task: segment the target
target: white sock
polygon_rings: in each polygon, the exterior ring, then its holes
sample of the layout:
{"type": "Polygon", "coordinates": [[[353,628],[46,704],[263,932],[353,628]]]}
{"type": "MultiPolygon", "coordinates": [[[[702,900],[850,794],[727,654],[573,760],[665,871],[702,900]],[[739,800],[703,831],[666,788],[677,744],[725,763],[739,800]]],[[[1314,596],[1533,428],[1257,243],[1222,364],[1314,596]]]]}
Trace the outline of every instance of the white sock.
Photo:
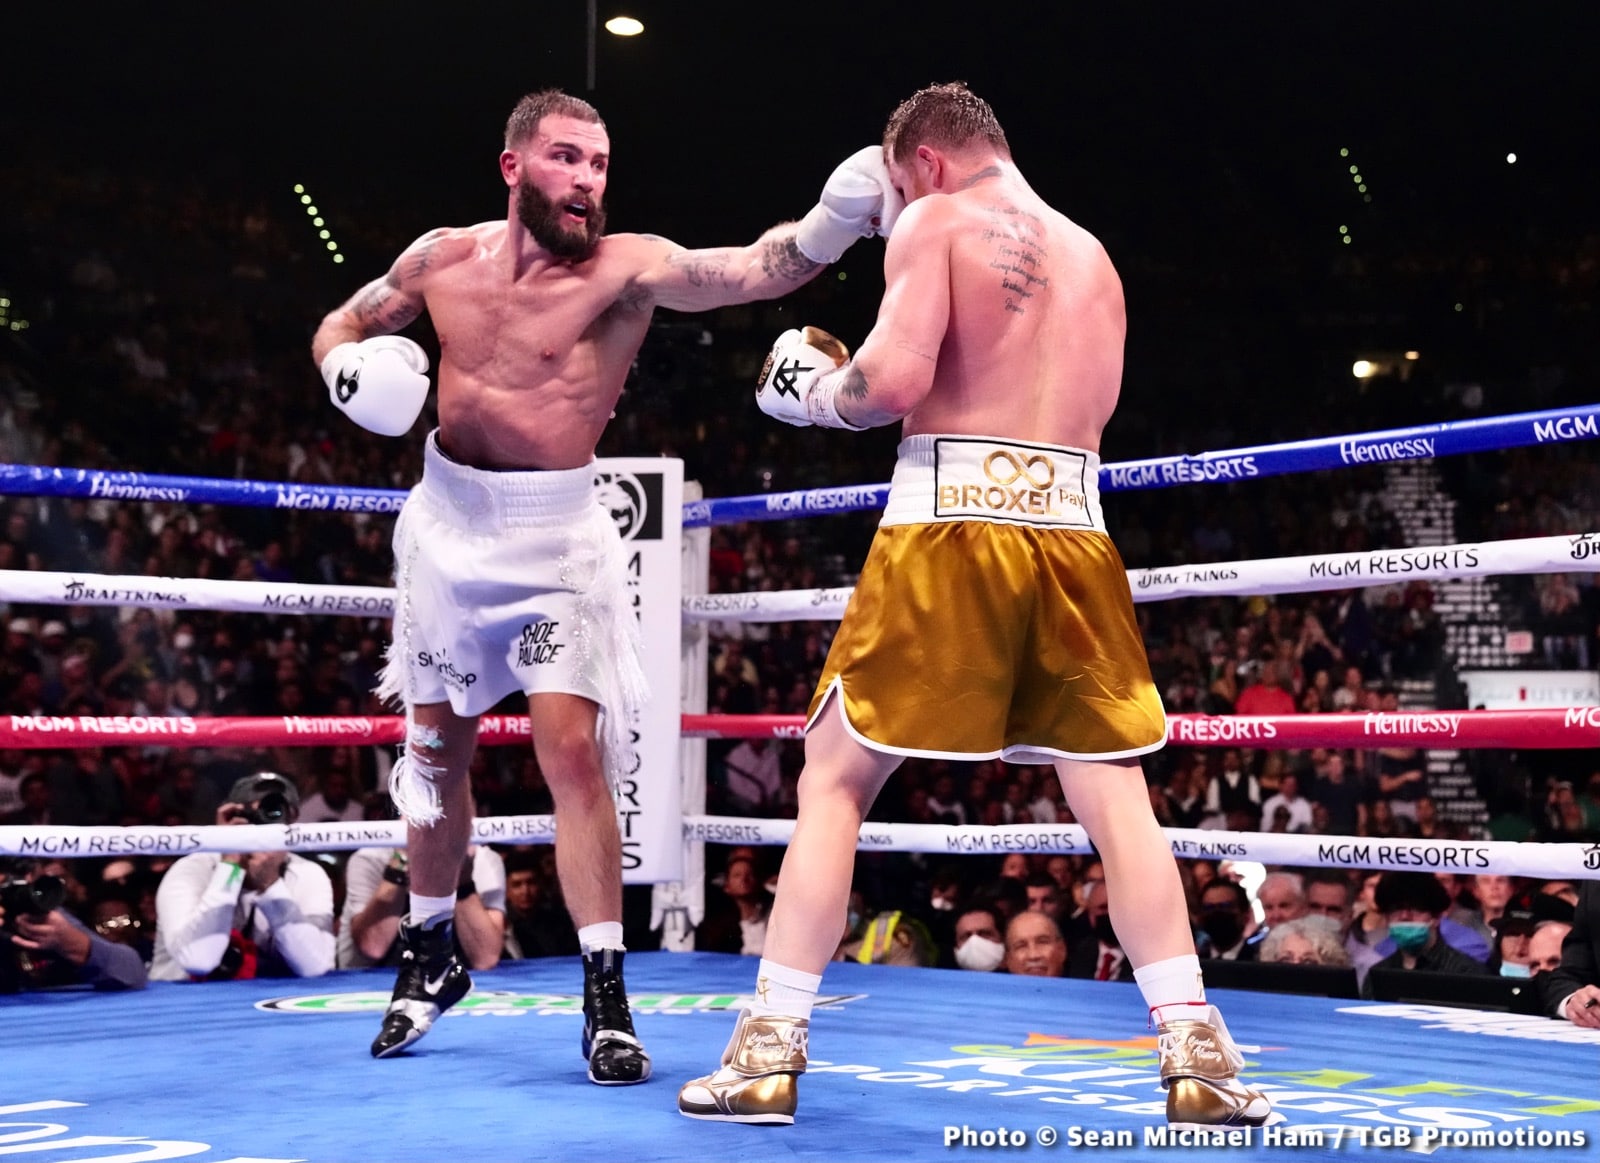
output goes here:
{"type": "Polygon", "coordinates": [[[801,972],[763,958],[758,965],[757,998],[750,1008],[754,1016],[769,1016],[778,1015],[805,1020],[810,1018],[822,978],[818,975],[801,972]]]}
{"type": "Polygon", "coordinates": [[[1153,1020],[1158,1024],[1175,1019],[1206,1017],[1208,1009],[1198,957],[1194,953],[1148,964],[1134,970],[1134,977],[1141,990],[1153,1020]]]}
{"type": "Polygon", "coordinates": [[[599,949],[625,950],[623,939],[623,926],[621,922],[602,922],[581,927],[576,932],[583,953],[587,954],[599,949]]]}
{"type": "Polygon", "coordinates": [[[430,897],[410,892],[410,910],[406,921],[413,926],[419,925],[425,928],[453,918],[456,901],[455,894],[439,897],[430,897]]]}

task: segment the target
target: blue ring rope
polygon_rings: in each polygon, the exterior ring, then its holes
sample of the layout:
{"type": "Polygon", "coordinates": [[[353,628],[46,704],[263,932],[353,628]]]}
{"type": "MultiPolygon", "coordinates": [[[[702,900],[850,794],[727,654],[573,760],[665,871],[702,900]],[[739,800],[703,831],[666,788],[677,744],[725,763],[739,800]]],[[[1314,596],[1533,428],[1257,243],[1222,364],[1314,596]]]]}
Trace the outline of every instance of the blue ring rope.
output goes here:
{"type": "MultiPolygon", "coordinates": [[[[1600,404],[1203,453],[1120,462],[1100,467],[1102,493],[1224,481],[1250,480],[1270,476],[1600,438],[1600,404]]],[[[216,504],[292,510],[395,513],[408,495],[406,490],[264,482],[37,466],[0,464],[0,494],[216,504]]],[[[683,525],[691,527],[883,508],[890,485],[883,483],[704,500],[684,505],[683,525]]]]}

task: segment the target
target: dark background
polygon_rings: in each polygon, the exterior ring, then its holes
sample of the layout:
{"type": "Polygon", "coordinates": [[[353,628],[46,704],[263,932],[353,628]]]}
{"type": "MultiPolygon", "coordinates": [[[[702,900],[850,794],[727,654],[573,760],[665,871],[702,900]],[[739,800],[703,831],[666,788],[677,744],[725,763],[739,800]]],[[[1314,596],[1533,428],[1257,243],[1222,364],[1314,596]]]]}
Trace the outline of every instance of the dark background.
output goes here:
{"type": "MultiPolygon", "coordinates": [[[[1350,361],[1374,346],[1425,350],[1414,419],[1438,418],[1439,384],[1518,371],[1558,337],[1486,325],[1511,292],[1465,277],[1476,251],[1503,269],[1527,254],[1568,252],[1597,230],[1597,15],[1592,3],[1323,5],[730,3],[725,0],[605,0],[598,15],[636,14],[647,31],[629,41],[598,32],[597,89],[585,91],[585,5],[294,3],[260,5],[42,5],[7,17],[0,148],[10,161],[191,175],[209,189],[294,210],[293,182],[304,182],[350,255],[328,302],[307,303],[307,326],[424,229],[501,217],[506,202],[495,164],[505,115],[523,92],[553,84],[591,97],[612,134],[611,229],[661,232],[689,246],[749,241],[770,223],[803,214],[835,160],[876,137],[897,100],[928,81],[963,78],[996,107],[1021,167],[1042,195],[1103,238],[1128,283],[1130,314],[1129,386],[1183,398],[1178,355],[1218,369],[1217,386],[1319,383],[1350,391],[1350,361]],[[1384,278],[1419,255],[1442,270],[1398,288],[1384,278]],[[1374,198],[1363,203],[1348,172],[1358,164],[1374,198]]],[[[855,281],[832,287],[824,324],[859,342],[877,305],[879,251],[858,246],[840,268],[855,281]]],[[[1516,400],[1491,388],[1487,410],[1516,411],[1516,400]]]]}

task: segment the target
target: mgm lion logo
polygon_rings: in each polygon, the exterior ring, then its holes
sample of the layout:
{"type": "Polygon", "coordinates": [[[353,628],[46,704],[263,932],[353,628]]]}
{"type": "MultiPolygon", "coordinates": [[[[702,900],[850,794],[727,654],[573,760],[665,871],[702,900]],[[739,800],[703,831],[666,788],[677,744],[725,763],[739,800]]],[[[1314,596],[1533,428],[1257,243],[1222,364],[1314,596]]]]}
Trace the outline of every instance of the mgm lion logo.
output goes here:
{"type": "Polygon", "coordinates": [[[630,540],[641,532],[652,514],[649,494],[638,477],[628,473],[601,472],[596,475],[597,501],[612,517],[623,540],[630,540]]]}

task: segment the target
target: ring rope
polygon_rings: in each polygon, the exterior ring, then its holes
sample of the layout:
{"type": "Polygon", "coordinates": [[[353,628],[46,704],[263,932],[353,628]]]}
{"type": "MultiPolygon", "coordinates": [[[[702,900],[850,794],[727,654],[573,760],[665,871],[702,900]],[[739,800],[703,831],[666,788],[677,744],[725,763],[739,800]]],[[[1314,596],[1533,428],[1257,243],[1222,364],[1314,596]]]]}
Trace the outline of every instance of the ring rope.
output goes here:
{"type": "MultiPolygon", "coordinates": [[[[1404,581],[1561,572],[1600,572],[1600,533],[1587,533],[1475,543],[1175,566],[1130,570],[1126,573],[1135,603],[1199,596],[1230,596],[1329,591],[1404,581]]],[[[835,587],[805,590],[740,592],[701,595],[683,599],[686,621],[761,622],[837,620],[842,617],[854,587],[835,587]]]]}
{"type": "MultiPolygon", "coordinates": [[[[1429,748],[1572,749],[1600,747],[1600,706],[1503,710],[1335,713],[1259,716],[1181,714],[1167,715],[1169,743],[1199,747],[1250,746],[1268,751],[1325,747],[1358,749],[1401,746],[1429,748]]],[[[196,718],[157,716],[8,716],[0,717],[0,749],[54,749],[151,744],[172,748],[361,745],[395,744],[403,739],[405,723],[403,716],[240,716],[196,718]]],[[[682,737],[710,739],[796,739],[804,737],[804,715],[685,714],[681,717],[682,737]]],[[[491,746],[524,743],[532,737],[527,716],[488,714],[479,719],[478,743],[491,746]]]]}
{"type": "MultiPolygon", "coordinates": [[[[1244,860],[1273,865],[1494,873],[1548,879],[1600,879],[1600,844],[1399,839],[1167,828],[1162,830],[1179,858],[1244,860]]],[[[0,826],[0,855],[92,858],[267,851],[321,852],[407,845],[406,824],[389,821],[175,827],[137,826],[0,826]]],[[[857,846],[865,850],[971,855],[1001,855],[1011,852],[1072,855],[1094,852],[1081,825],[941,825],[869,822],[861,827],[857,846]]],[[[782,846],[791,838],[795,821],[687,815],[682,823],[684,842],[782,846]]],[[[478,843],[521,844],[550,843],[557,838],[554,816],[477,817],[472,834],[478,843]]]]}
{"type": "MultiPolygon", "coordinates": [[[[1596,404],[1178,456],[1160,457],[1102,465],[1099,486],[1105,492],[1245,479],[1571,441],[1600,438],[1600,404],[1596,404]]],[[[405,490],[225,479],[0,463],[0,494],[186,503],[210,503],[289,510],[377,513],[397,513],[407,494],[405,490]]],[[[684,505],[683,527],[787,518],[797,514],[881,509],[887,498],[887,483],[716,499],[684,505]]]]}
{"type": "MultiPolygon", "coordinates": [[[[1198,596],[1233,596],[1323,591],[1412,580],[1566,572],[1600,572],[1600,532],[1573,535],[1129,570],[1127,576],[1135,603],[1198,596]]],[[[131,606],[290,615],[393,617],[395,594],[392,588],[15,570],[0,570],[0,600],[45,605],[131,606]]],[[[684,621],[763,622],[836,620],[842,616],[853,590],[852,586],[801,590],[743,592],[694,596],[683,600],[684,621]]]]}

